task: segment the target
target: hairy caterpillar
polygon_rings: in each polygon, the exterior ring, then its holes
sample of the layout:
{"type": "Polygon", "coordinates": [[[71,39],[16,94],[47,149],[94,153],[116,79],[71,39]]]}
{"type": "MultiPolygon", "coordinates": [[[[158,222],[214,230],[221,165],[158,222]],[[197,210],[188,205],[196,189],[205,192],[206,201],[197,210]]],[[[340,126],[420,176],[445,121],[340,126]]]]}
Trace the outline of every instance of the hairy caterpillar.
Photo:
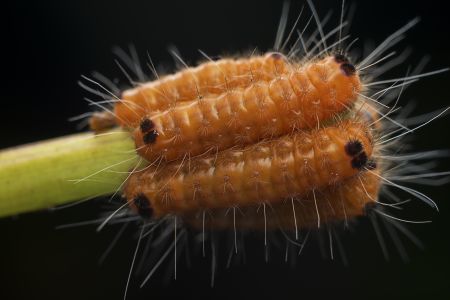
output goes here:
{"type": "MultiPolygon", "coordinates": [[[[291,62],[289,66],[282,64],[277,68],[273,61],[285,61],[284,57],[276,53],[245,60],[224,60],[204,64],[192,70],[188,69],[177,74],[124,92],[123,97],[114,107],[115,116],[119,124],[128,128],[136,128],[133,135],[139,154],[147,160],[152,162],[162,157],[168,161],[179,159],[185,155],[194,156],[213,150],[218,151],[238,145],[250,144],[262,139],[276,137],[296,130],[313,127],[350,107],[356,99],[356,95],[361,89],[359,78],[355,73],[355,69],[343,55],[337,55],[304,64],[291,62]],[[252,80],[231,80],[249,76],[252,80]],[[253,70],[260,75],[253,79],[253,70]],[[198,90],[199,94],[195,94],[192,90],[198,90]],[[215,73],[210,69],[219,69],[215,73]]],[[[91,128],[96,129],[95,122],[102,116],[91,118],[91,128]]]]}
{"type": "Polygon", "coordinates": [[[372,155],[372,139],[368,130],[363,124],[353,121],[345,121],[336,126],[332,126],[310,132],[302,132],[237,150],[224,151],[206,158],[201,157],[192,159],[187,163],[183,162],[167,165],[159,172],[151,168],[131,175],[125,189],[125,195],[132,206],[136,202],[151,201],[150,209],[154,211],[154,216],[159,217],[172,213],[179,213],[209,209],[247,205],[261,203],[275,203],[289,197],[301,197],[309,191],[329,186],[338,186],[342,180],[357,175],[367,166],[372,155]]]}
{"type": "MultiPolygon", "coordinates": [[[[203,240],[203,211],[177,218],[177,247],[171,247],[174,239],[174,218],[169,217],[141,241],[132,274],[127,299],[151,298],[293,298],[334,288],[336,298],[341,291],[347,298],[356,288],[367,293],[397,294],[415,299],[420,294],[447,293],[450,245],[447,236],[450,203],[446,200],[450,190],[445,177],[423,177],[431,173],[449,170],[449,160],[438,156],[450,143],[445,137],[449,115],[391,142],[381,145],[383,157],[378,162],[379,175],[399,185],[415,189],[435,199],[440,208],[437,212],[382,180],[377,200],[394,206],[375,203],[367,207],[363,217],[348,217],[346,221],[327,223],[325,219],[329,209],[324,192],[315,191],[322,223],[318,229],[313,195],[294,199],[295,219],[291,199],[282,200],[279,207],[266,204],[266,224],[262,205],[205,211],[205,236],[203,240]],[[291,240],[302,244],[309,231],[297,225],[299,239],[295,240],[295,221],[301,222],[300,214],[311,209],[311,231],[300,256],[299,247],[287,241],[277,228],[282,227],[291,240]],[[428,224],[408,224],[380,215],[376,210],[404,220],[433,220],[428,224]],[[167,251],[165,258],[142,289],[138,286],[167,251]],[[237,253],[234,248],[233,215],[236,221],[237,253]],[[413,241],[395,226],[399,225],[417,238],[413,241]],[[215,288],[208,287],[215,264],[215,288]],[[371,222],[376,221],[384,249],[371,222]],[[267,247],[263,240],[265,224],[267,228],[267,247]],[[177,265],[177,280],[173,279],[175,260],[177,265]],[[347,266],[340,251],[339,242],[347,259],[347,266]],[[278,219],[288,223],[279,226],[278,219]],[[203,257],[202,240],[206,246],[203,257]]],[[[90,75],[120,98],[121,92],[134,87],[118,68],[111,51],[111,45],[120,45],[147,76],[142,79],[119,56],[118,61],[137,85],[154,79],[146,64],[147,50],[160,77],[185,69],[173,62],[165,46],[175,43],[187,65],[194,67],[204,59],[198,48],[215,59],[252,57],[272,51],[282,5],[279,0],[259,1],[221,1],[219,6],[190,1],[107,1],[46,2],[16,1],[7,3],[8,10],[4,34],[4,87],[1,148],[75,132],[74,124],[66,121],[72,114],[91,113],[93,105],[84,103],[83,96],[100,103],[116,98],[90,95],[75,84],[80,74],[90,75]],[[102,81],[93,68],[106,76],[119,90],[102,81]],[[128,43],[135,45],[140,61],[134,59],[128,43]]],[[[142,222],[141,217],[123,207],[98,234],[94,225],[99,224],[124,202],[117,196],[110,201],[102,197],[58,211],[34,213],[1,219],[2,299],[44,298],[51,299],[116,299],[122,296],[142,222]],[[55,231],[54,226],[88,221],[95,224],[55,231]]],[[[360,72],[363,84],[418,74],[450,65],[450,49],[445,37],[445,28],[450,28],[444,1],[380,1],[358,1],[350,30],[352,37],[342,43],[344,49],[359,36],[346,54],[356,66],[392,33],[416,16],[420,16],[421,22],[406,33],[404,39],[384,53],[398,53],[360,72]],[[377,68],[401,58],[401,63],[386,73],[377,68]],[[431,59],[421,71],[414,71],[427,54],[431,59]],[[413,48],[409,57],[403,56],[403,49],[413,48]]],[[[411,129],[433,118],[448,104],[448,72],[406,85],[398,103],[388,117],[411,129]]],[[[340,1],[315,1],[326,34],[339,24],[340,1]],[[334,12],[326,23],[328,10],[334,12]]],[[[374,115],[364,114],[380,134],[375,134],[375,141],[390,133],[384,140],[406,131],[385,117],[375,111],[374,115]]],[[[292,26],[305,1],[292,1],[285,37],[292,26]]],[[[393,108],[400,87],[389,90],[378,100],[393,108]]],[[[297,27],[302,32],[311,15],[306,5],[297,27]]],[[[369,96],[390,86],[394,82],[367,88],[362,94],[369,96]]],[[[317,27],[313,18],[303,36],[305,44],[317,27]]],[[[352,191],[368,200],[360,182],[355,180],[352,191]]],[[[317,34],[315,39],[307,49],[319,45],[313,56],[322,48],[317,34]]],[[[299,51],[295,58],[307,61],[308,54],[299,51]]],[[[375,108],[385,114],[390,110],[374,103],[375,108]]],[[[337,34],[326,42],[330,45],[339,39],[337,34]]],[[[292,43],[279,52],[287,55],[292,43]]],[[[144,234],[154,226],[147,221],[144,234]]],[[[298,37],[295,29],[291,41],[298,37]]],[[[346,1],[347,10],[353,3],[346,1]]],[[[343,18],[350,21],[351,13],[343,18]]]]}
{"type": "Polygon", "coordinates": [[[271,53],[264,56],[253,57],[246,59],[240,59],[236,61],[231,59],[225,59],[205,63],[195,68],[189,68],[174,75],[164,77],[157,81],[144,84],[132,89],[123,92],[121,101],[117,103],[114,108],[117,121],[121,126],[130,127],[136,127],[139,123],[143,115],[163,111],[184,101],[190,101],[204,97],[208,95],[219,95],[232,89],[237,88],[242,88],[248,86],[252,83],[261,81],[269,82],[277,76],[285,74],[291,67],[287,65],[287,62],[281,54],[277,53],[271,53]]]}
{"type": "MultiPolygon", "coordinates": [[[[235,138],[219,147],[211,147],[221,143],[220,136],[213,134],[206,137],[206,142],[193,152],[191,146],[183,139],[172,148],[164,147],[155,151],[151,148],[161,139],[159,123],[155,128],[154,116],[166,115],[169,124],[173,120],[168,115],[178,110],[186,113],[188,106],[218,101],[217,94],[228,93],[229,89],[234,90],[246,89],[246,84],[255,84],[254,82],[242,81],[237,80],[232,88],[226,87],[227,80],[222,77],[222,81],[217,81],[216,77],[212,78],[220,84],[214,85],[209,91],[204,85],[198,84],[192,74],[193,70],[188,70],[173,77],[180,78],[179,83],[187,83],[188,89],[179,88],[171,89],[186,96],[178,98],[173,96],[171,101],[164,102],[164,97],[155,102],[153,96],[137,97],[142,91],[138,86],[136,90],[137,100],[125,94],[122,99],[116,101],[115,112],[115,121],[120,123],[118,116],[122,108],[125,121],[122,125],[130,129],[134,129],[134,135],[139,153],[151,163],[161,157],[173,162],[169,164],[162,163],[151,166],[143,171],[132,172],[128,180],[125,191],[128,201],[123,207],[131,206],[137,212],[141,211],[144,217],[150,217],[150,225],[154,220],[157,224],[161,224],[160,220],[170,220],[175,219],[175,228],[179,229],[183,221],[202,230],[205,225],[202,218],[198,219],[198,215],[202,216],[206,210],[212,210],[213,218],[207,219],[206,224],[216,228],[231,229],[235,231],[241,228],[249,228],[258,230],[277,229],[282,228],[291,230],[295,227],[317,228],[318,216],[322,216],[320,222],[328,224],[334,221],[345,220],[346,216],[351,218],[366,213],[365,204],[371,203],[377,207],[384,205],[379,202],[380,186],[387,185],[396,187],[384,179],[388,171],[388,163],[385,159],[391,148],[380,146],[389,142],[390,138],[385,136],[384,130],[397,126],[396,130],[409,130],[398,125],[399,122],[391,118],[395,109],[395,104],[389,108],[375,101],[377,96],[387,94],[383,99],[387,104],[390,99],[398,97],[398,91],[422,75],[411,74],[411,76],[388,82],[394,84],[384,89],[374,91],[375,97],[369,94],[373,88],[367,76],[362,80],[360,89],[353,90],[349,99],[349,104],[336,111],[324,109],[329,115],[318,120],[316,113],[305,114],[310,118],[309,122],[305,122],[306,126],[297,126],[285,127],[289,130],[275,130],[274,134],[262,134],[256,130],[269,131],[260,128],[258,123],[253,129],[254,137],[243,139],[246,143],[237,143],[235,138]],[[260,143],[276,141],[286,135],[290,138],[299,132],[307,135],[316,130],[321,131],[336,125],[343,124],[349,120],[354,121],[360,126],[370,128],[370,139],[374,139],[373,146],[377,156],[384,156],[376,161],[379,168],[374,172],[369,172],[365,169],[357,171],[356,177],[342,179],[332,184],[326,179],[320,182],[324,185],[319,188],[313,185],[304,191],[299,189],[294,191],[298,193],[304,192],[303,199],[307,205],[296,207],[295,212],[304,215],[297,219],[287,212],[293,207],[284,205],[289,199],[289,193],[283,195],[279,193],[280,198],[274,197],[278,203],[273,202],[273,209],[280,218],[288,223],[282,226],[275,218],[267,220],[261,215],[261,207],[255,215],[255,207],[267,203],[260,198],[261,202],[257,203],[258,197],[244,199],[257,199],[247,207],[245,202],[231,202],[229,206],[221,207],[228,200],[233,200],[229,190],[225,189],[222,204],[217,206],[208,204],[202,206],[194,201],[190,202],[193,197],[192,186],[196,186],[189,179],[190,174],[198,175],[195,164],[204,159],[218,158],[220,165],[223,151],[232,146],[239,146],[231,150],[238,154],[242,147],[251,147],[262,138],[269,140],[260,143]],[[176,201],[168,201],[165,206],[163,198],[158,200],[158,196],[153,192],[142,191],[150,188],[152,183],[162,187],[168,182],[175,180],[177,176],[183,177],[178,189],[184,195],[175,197],[176,201]],[[349,204],[358,204],[357,199],[363,204],[355,206],[354,214],[345,215],[337,206],[341,199],[347,200],[349,204]],[[357,101],[362,102],[361,106],[354,108],[350,107],[357,101]],[[167,155],[162,154],[166,149],[175,153],[167,155]],[[207,152],[211,148],[218,152],[216,155],[207,152]],[[337,200],[332,202],[331,209],[326,199],[337,200]],[[140,193],[151,195],[148,197],[139,197],[140,193]],[[146,139],[149,143],[144,143],[144,135],[149,134],[146,139]],[[343,198],[338,192],[350,195],[343,198]],[[233,209],[233,217],[226,211],[233,209]],[[234,213],[235,210],[242,210],[242,215],[238,212],[234,213]],[[362,119],[368,119],[367,124],[362,119]],[[373,103],[373,107],[366,104],[373,103]],[[200,159],[194,156],[201,155],[200,159]],[[160,200],[158,205],[153,204],[160,200]],[[142,179],[147,175],[148,179],[142,179]],[[312,202],[318,202],[317,206],[312,202]],[[155,210],[149,212],[149,208],[155,210]],[[186,192],[190,188],[191,192],[186,192]]],[[[364,71],[368,72],[372,66],[389,58],[390,54],[382,57],[383,52],[392,44],[387,43],[382,49],[369,55],[358,64],[355,64],[355,73],[359,76],[360,72],[364,71]]],[[[186,137],[188,132],[193,137],[189,141],[195,144],[201,133],[200,127],[193,127],[183,132],[182,136],[186,137]]],[[[279,79],[284,73],[271,73],[272,78],[257,81],[258,84],[264,85],[279,79]]],[[[212,177],[217,180],[212,188],[220,189],[225,176],[212,177]]],[[[335,55],[325,51],[321,54],[327,59],[336,61],[335,55]]],[[[170,79],[160,79],[167,89],[174,80],[170,79]]],[[[410,23],[394,36],[398,37],[412,25],[410,23]]],[[[410,190],[406,190],[423,200],[428,199],[410,190]]],[[[277,173],[273,173],[273,179],[268,183],[275,185],[277,173]]],[[[175,239],[170,249],[176,248],[177,239],[175,239]]],[[[252,115],[243,120],[252,120],[256,117],[252,115]]],[[[157,80],[153,85],[148,91],[153,91],[154,86],[158,84],[157,80]]],[[[345,161],[348,155],[337,156],[345,161]]],[[[272,56],[270,54],[254,58],[256,59],[272,56]]],[[[320,164],[323,159],[317,159],[316,163],[320,164]]],[[[295,58],[287,56],[291,60],[295,62],[295,58]]],[[[360,129],[358,133],[368,131],[360,129]]],[[[326,50],[326,45],[319,47],[326,50]]],[[[397,205],[394,200],[390,205],[397,205]]],[[[246,78],[252,77],[248,72],[246,78]]],[[[394,45],[395,39],[390,39],[394,45]]],[[[232,63],[228,59],[225,63],[232,63]]],[[[161,90],[155,94],[162,94],[161,90]]],[[[241,179],[248,178],[241,175],[241,179]]],[[[274,158],[270,154],[268,158],[274,158]]],[[[214,197],[209,201],[215,201],[214,197]]],[[[324,91],[329,92],[325,87],[324,91]]],[[[307,58],[312,59],[307,54],[307,58]]],[[[202,70],[199,66],[197,70],[202,70]]],[[[345,142],[350,142],[350,138],[345,142]]],[[[341,144],[341,148],[346,143],[341,144]]],[[[368,167],[365,163],[363,167],[368,167]]],[[[427,202],[433,206],[432,202],[427,202]]]]}
{"type": "MultiPolygon", "coordinates": [[[[241,229],[263,230],[265,227],[272,230],[276,230],[280,228],[297,232],[302,229],[307,228],[320,227],[320,223],[328,223],[337,220],[348,220],[365,214],[366,209],[370,204],[375,205],[380,183],[380,178],[374,174],[367,172],[359,176],[346,179],[342,184],[315,191],[311,191],[307,194],[300,197],[295,197],[287,198],[283,201],[278,203],[268,205],[266,219],[263,215],[263,208],[257,205],[244,207],[231,219],[226,209],[215,210],[213,217],[207,219],[207,226],[217,229],[230,229],[234,226],[241,229]]],[[[204,226],[202,217],[202,213],[187,213],[184,217],[188,224],[200,229],[204,226]]]]}

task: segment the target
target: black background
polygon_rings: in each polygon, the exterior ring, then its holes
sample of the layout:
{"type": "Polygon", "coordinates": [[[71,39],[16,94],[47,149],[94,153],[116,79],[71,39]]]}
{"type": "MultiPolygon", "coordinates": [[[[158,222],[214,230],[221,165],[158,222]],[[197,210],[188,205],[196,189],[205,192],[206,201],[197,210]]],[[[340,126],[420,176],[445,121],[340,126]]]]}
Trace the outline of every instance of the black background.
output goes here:
{"type": "MultiPolygon", "coordinates": [[[[144,58],[147,49],[157,64],[172,64],[166,47],[174,43],[188,62],[193,63],[202,58],[196,49],[215,55],[247,51],[257,46],[263,51],[272,46],[281,9],[281,1],[210,1],[201,3],[192,1],[85,1],[17,1],[10,7],[2,7],[2,50],[6,50],[1,59],[2,81],[0,148],[12,146],[76,132],[76,124],[66,121],[70,117],[83,113],[89,109],[83,98],[87,94],[76,84],[81,75],[97,70],[110,77],[120,76],[111,50],[114,45],[125,47],[132,42],[144,58]]],[[[195,259],[189,271],[180,263],[177,281],[164,286],[157,278],[140,291],[137,285],[142,278],[133,278],[129,298],[157,299],[162,296],[234,298],[269,296],[283,298],[301,298],[313,288],[346,288],[345,295],[365,297],[374,293],[409,297],[424,296],[434,293],[445,293],[450,280],[450,246],[448,230],[450,211],[448,186],[422,189],[438,202],[441,212],[437,214],[423,205],[416,208],[415,217],[434,220],[432,224],[410,226],[426,247],[422,251],[404,239],[411,261],[403,263],[390,242],[391,261],[385,262],[371,227],[363,220],[355,232],[344,234],[343,240],[350,262],[347,268],[338,260],[321,259],[316,246],[308,245],[294,270],[282,262],[282,254],[275,254],[269,263],[264,263],[262,242],[257,240],[250,247],[248,264],[218,271],[215,288],[209,288],[210,265],[207,259],[195,259]]],[[[98,266],[98,259],[115,234],[116,227],[97,234],[94,227],[83,227],[67,230],[54,230],[57,225],[94,218],[101,209],[101,200],[57,212],[38,212],[0,220],[0,299],[121,299],[135,243],[130,230],[128,238],[122,239],[103,265],[98,266]]],[[[448,34],[449,20],[443,1],[359,1],[351,32],[355,36],[377,43],[415,16],[422,16],[422,22],[408,34],[408,39],[399,47],[411,45],[415,51],[408,63],[415,64],[423,55],[430,54],[432,59],[426,70],[450,66],[448,34]]],[[[431,111],[449,105],[449,73],[431,78],[427,78],[410,88],[403,98],[404,103],[412,98],[417,102],[417,112],[431,111]]],[[[449,124],[448,115],[416,133],[415,146],[424,150],[450,147],[447,131],[449,124]]],[[[316,5],[322,17],[331,8],[338,15],[340,1],[321,1],[316,5]]],[[[409,64],[404,64],[388,76],[403,75],[409,64]]],[[[293,1],[291,19],[301,7],[303,1],[293,1]]],[[[439,169],[449,169],[448,159],[439,169]]]]}

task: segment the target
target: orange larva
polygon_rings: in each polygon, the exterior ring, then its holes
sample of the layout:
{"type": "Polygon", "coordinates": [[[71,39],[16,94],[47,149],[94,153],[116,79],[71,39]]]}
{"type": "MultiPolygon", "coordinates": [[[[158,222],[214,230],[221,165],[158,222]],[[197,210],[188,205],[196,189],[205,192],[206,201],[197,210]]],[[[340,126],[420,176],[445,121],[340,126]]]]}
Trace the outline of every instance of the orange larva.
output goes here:
{"type": "MultiPolygon", "coordinates": [[[[328,231],[332,254],[332,225],[356,219],[361,216],[380,214],[392,221],[405,221],[382,211],[382,206],[397,208],[405,202],[393,195],[393,203],[378,201],[385,188],[394,187],[425,201],[434,207],[434,202],[423,194],[390,180],[391,167],[400,174],[397,179],[422,179],[422,175],[403,176],[392,163],[391,145],[387,143],[413,131],[390,117],[396,110],[397,100],[391,109],[381,101],[384,94],[413,82],[425,74],[397,79],[367,82],[371,75],[368,70],[394,54],[383,55],[415,21],[409,23],[389,37],[367,57],[354,67],[344,54],[340,27],[338,46],[328,53],[327,36],[337,31],[324,35],[318,21],[321,43],[308,49],[308,43],[302,44],[306,57],[297,56],[300,37],[289,51],[284,52],[283,47],[275,46],[276,51],[246,58],[211,60],[194,67],[188,67],[172,75],[158,77],[154,81],[137,85],[123,92],[114,102],[113,110],[91,118],[91,126],[96,132],[115,123],[130,132],[138,153],[147,165],[142,169],[133,168],[121,187],[125,203],[103,221],[101,228],[123,208],[130,207],[131,217],[142,225],[135,255],[143,238],[161,229],[159,240],[173,237],[173,241],[144,280],[143,285],[174,248],[175,270],[176,274],[177,244],[181,235],[192,231],[196,236],[202,229],[203,252],[207,238],[211,241],[213,278],[216,264],[213,235],[222,230],[234,230],[234,249],[237,254],[237,233],[244,235],[248,230],[254,232],[281,231],[288,243],[299,246],[297,230],[314,231],[323,225],[328,231]],[[394,84],[369,96],[368,89],[386,83],[394,84]],[[295,241],[289,238],[295,229],[295,241]],[[166,227],[159,226],[170,222],[174,224],[166,227]]],[[[410,166],[416,171],[422,166],[410,166]]],[[[313,33],[311,41],[317,40],[313,33]]],[[[399,224],[394,225],[405,232],[399,224]]],[[[385,71],[389,66],[381,65],[385,71]]],[[[378,228],[374,225],[379,239],[378,228]]],[[[402,94],[393,92],[396,97],[402,94]]]]}
{"type": "Polygon", "coordinates": [[[206,62],[194,68],[188,68],[173,75],[166,76],[158,80],[142,84],[132,89],[126,90],[122,93],[120,102],[115,105],[114,110],[119,125],[133,128],[139,125],[142,116],[165,110],[175,106],[180,102],[198,99],[211,95],[219,95],[231,89],[247,86],[252,83],[263,81],[268,82],[288,72],[292,67],[281,53],[268,53],[267,55],[238,59],[223,59],[216,61],[206,62]]]}
{"type": "MultiPolygon", "coordinates": [[[[354,67],[337,56],[330,56],[320,60],[293,67],[292,71],[287,72],[268,81],[250,82],[246,85],[241,81],[241,87],[225,90],[220,94],[211,94],[200,99],[178,102],[176,106],[163,111],[141,116],[141,123],[134,131],[134,137],[138,153],[150,162],[160,158],[169,161],[181,159],[185,156],[196,156],[212,150],[219,151],[237,145],[241,146],[254,143],[262,139],[275,137],[301,129],[317,127],[322,122],[349,108],[356,100],[361,87],[359,77],[355,72],[354,67]]],[[[234,69],[243,62],[229,61],[222,64],[221,69],[234,69]]],[[[116,111],[117,117],[123,119],[123,115],[116,111]]]]}
{"type": "Polygon", "coordinates": [[[181,214],[207,209],[223,208],[237,206],[243,207],[260,203],[278,203],[289,197],[301,197],[312,191],[337,185],[344,180],[354,176],[372,164],[370,160],[373,150],[372,140],[370,130],[364,123],[348,120],[335,125],[308,132],[304,131],[263,142],[237,150],[231,149],[220,152],[216,155],[194,158],[188,161],[179,161],[166,165],[159,171],[152,168],[131,175],[125,187],[124,194],[131,206],[144,215],[152,214],[156,218],[172,213],[181,214]],[[143,212],[140,205],[147,203],[143,212]]]}
{"type": "MultiPolygon", "coordinates": [[[[287,230],[295,230],[308,229],[340,220],[350,220],[365,214],[368,205],[375,204],[380,186],[380,178],[373,173],[367,172],[362,173],[344,180],[338,184],[309,192],[299,197],[289,197],[277,203],[270,203],[267,208],[265,218],[261,204],[242,207],[232,216],[228,212],[229,208],[219,209],[210,212],[211,216],[206,221],[206,227],[217,229],[229,229],[236,227],[241,229],[260,230],[266,228],[272,230],[280,229],[287,230]]],[[[202,212],[183,214],[184,220],[190,225],[196,228],[205,227],[202,212]]]]}

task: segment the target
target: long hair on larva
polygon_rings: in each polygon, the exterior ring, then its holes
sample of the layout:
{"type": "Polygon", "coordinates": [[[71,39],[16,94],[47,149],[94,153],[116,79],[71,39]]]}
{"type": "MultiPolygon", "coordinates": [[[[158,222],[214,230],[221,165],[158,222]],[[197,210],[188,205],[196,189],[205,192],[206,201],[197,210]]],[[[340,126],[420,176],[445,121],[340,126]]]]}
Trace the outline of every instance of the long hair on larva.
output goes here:
{"type": "Polygon", "coordinates": [[[121,224],[118,237],[130,223],[138,224],[137,243],[128,276],[125,295],[133,272],[145,272],[141,285],[145,285],[165,261],[172,257],[171,273],[176,278],[177,266],[181,253],[193,250],[211,259],[211,286],[219,266],[217,256],[218,248],[226,239],[227,266],[245,257],[244,236],[261,235],[266,260],[271,248],[283,248],[286,259],[294,261],[311,238],[318,240],[323,250],[333,259],[336,247],[344,264],[348,261],[339,238],[362,217],[367,217],[373,225],[383,256],[389,257],[384,231],[390,236],[403,259],[409,259],[397,234],[403,234],[420,247],[420,241],[405,227],[409,223],[428,223],[427,219],[411,219],[400,215],[410,202],[420,202],[438,211],[438,205],[429,197],[408,184],[441,185],[447,182],[449,173],[434,171],[437,159],[448,156],[448,151],[442,150],[420,152],[409,146],[407,139],[416,131],[445,114],[449,108],[411,117],[412,105],[400,106],[404,90],[422,78],[438,74],[449,69],[422,72],[427,60],[405,70],[405,77],[382,79],[384,73],[404,63],[409,51],[398,52],[393,50],[418,21],[414,19],[395,31],[370,52],[362,53],[354,48],[358,39],[352,39],[348,32],[350,22],[346,20],[346,7],[343,2],[338,25],[330,30],[324,31],[332,15],[321,18],[309,0],[309,7],[303,8],[293,20],[289,20],[289,3],[285,1],[273,48],[261,53],[255,49],[246,54],[217,59],[201,51],[204,61],[196,67],[189,67],[175,47],[169,48],[180,70],[174,75],[162,75],[149,56],[150,76],[146,75],[133,46],[129,54],[117,48],[118,65],[132,87],[124,91],[106,77],[96,72],[92,78],[84,76],[79,85],[102,100],[88,102],[101,110],[87,115],[91,129],[99,133],[114,126],[121,126],[132,135],[141,161],[131,171],[112,197],[112,202],[119,201],[117,194],[123,193],[124,202],[97,220],[99,231],[107,225],[121,224]],[[221,116],[228,109],[234,117],[221,116]],[[246,109],[236,109],[242,102],[246,103],[246,109]],[[257,105],[264,106],[259,112],[257,105]]]}

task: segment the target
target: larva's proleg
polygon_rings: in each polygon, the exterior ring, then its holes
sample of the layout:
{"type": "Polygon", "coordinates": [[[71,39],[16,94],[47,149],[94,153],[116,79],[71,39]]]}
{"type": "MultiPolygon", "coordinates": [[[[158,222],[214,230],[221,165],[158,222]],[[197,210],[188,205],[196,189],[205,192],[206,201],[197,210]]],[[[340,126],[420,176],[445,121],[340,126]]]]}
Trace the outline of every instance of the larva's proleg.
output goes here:
{"type": "Polygon", "coordinates": [[[142,116],[166,110],[177,105],[177,103],[199,99],[212,95],[219,95],[235,88],[242,88],[248,86],[252,83],[263,81],[267,82],[288,72],[293,68],[281,53],[269,53],[263,56],[254,56],[247,58],[235,59],[224,59],[206,62],[196,67],[185,69],[173,75],[169,75],[155,81],[145,83],[135,88],[124,91],[121,96],[122,101],[117,103],[114,108],[118,124],[124,127],[134,128],[138,126],[142,116]]]}
{"type": "Polygon", "coordinates": [[[131,206],[136,208],[136,199],[146,199],[150,204],[147,208],[151,209],[154,216],[159,217],[172,213],[184,213],[207,209],[223,208],[237,205],[244,206],[260,203],[277,203],[288,197],[302,196],[314,190],[334,185],[361,172],[369,163],[373,150],[369,128],[363,123],[348,120],[332,126],[309,132],[304,131],[263,142],[237,150],[229,149],[207,157],[198,157],[174,162],[166,165],[160,170],[149,168],[145,171],[132,174],[125,187],[124,194],[131,206]]]}
{"type": "MultiPolygon", "coordinates": [[[[321,223],[325,224],[343,220],[350,220],[356,217],[364,215],[367,205],[375,204],[379,193],[380,179],[376,174],[380,173],[375,169],[375,173],[365,172],[344,180],[338,184],[312,191],[300,197],[287,198],[278,203],[272,203],[266,207],[266,218],[260,204],[242,207],[235,212],[230,212],[228,208],[222,209],[209,210],[208,217],[205,224],[208,228],[221,229],[231,229],[235,227],[243,229],[261,230],[265,228],[269,229],[298,230],[317,227],[321,223]]],[[[189,225],[200,229],[204,226],[201,212],[185,214],[183,218],[189,225]]]]}
{"type": "Polygon", "coordinates": [[[168,161],[182,159],[185,155],[194,156],[213,150],[218,151],[237,145],[252,144],[264,138],[276,137],[300,129],[317,127],[320,123],[351,107],[357,98],[357,93],[362,88],[357,74],[348,71],[346,65],[333,57],[327,57],[317,62],[306,64],[299,69],[267,82],[252,83],[246,87],[226,91],[219,95],[213,95],[197,100],[181,102],[174,108],[155,114],[143,117],[141,122],[151,122],[152,127],[147,130],[139,125],[134,132],[134,138],[139,154],[151,162],[161,157],[168,161]]]}

